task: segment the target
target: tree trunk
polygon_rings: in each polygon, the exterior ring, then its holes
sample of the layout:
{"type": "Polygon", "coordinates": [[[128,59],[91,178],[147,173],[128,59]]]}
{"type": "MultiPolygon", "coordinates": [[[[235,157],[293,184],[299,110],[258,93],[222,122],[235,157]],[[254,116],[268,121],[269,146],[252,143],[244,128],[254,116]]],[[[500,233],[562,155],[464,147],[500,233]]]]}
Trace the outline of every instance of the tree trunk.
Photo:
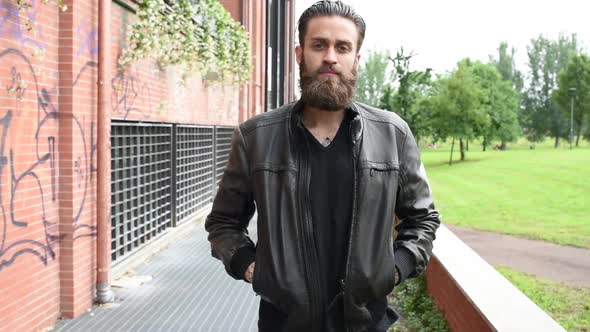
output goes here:
{"type": "Polygon", "coordinates": [[[579,141],[581,134],[581,126],[578,127],[578,128],[576,140],[575,146],[578,147],[579,145],[579,141]]]}
{"type": "Polygon", "coordinates": [[[463,139],[460,139],[460,149],[461,159],[459,160],[464,161],[465,159],[465,149],[463,139]]]}
{"type": "Polygon", "coordinates": [[[454,146],[455,138],[453,137],[451,149],[451,152],[449,161],[449,165],[452,165],[452,161],[453,155],[454,146]]]}
{"type": "Polygon", "coordinates": [[[485,152],[487,147],[487,139],[485,136],[483,139],[483,145],[482,143],[483,147],[483,151],[485,152]]]}
{"type": "Polygon", "coordinates": [[[556,136],[555,139],[554,148],[558,148],[559,144],[559,136],[556,136]]]}
{"type": "Polygon", "coordinates": [[[505,149],[506,151],[506,142],[504,141],[502,141],[500,146],[500,150],[504,151],[505,149]]]}

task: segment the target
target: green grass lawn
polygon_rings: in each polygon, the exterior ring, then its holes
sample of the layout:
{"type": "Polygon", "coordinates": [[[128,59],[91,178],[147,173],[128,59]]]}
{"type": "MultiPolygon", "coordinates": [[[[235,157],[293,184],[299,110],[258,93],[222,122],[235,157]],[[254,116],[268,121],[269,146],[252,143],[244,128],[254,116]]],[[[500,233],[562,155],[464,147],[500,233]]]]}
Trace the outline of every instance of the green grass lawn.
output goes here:
{"type": "Polygon", "coordinates": [[[590,290],[581,288],[572,287],[556,282],[539,279],[533,276],[501,267],[495,268],[528,297],[553,318],[568,331],[573,332],[586,332],[590,331],[590,290]]]}
{"type": "Polygon", "coordinates": [[[459,162],[458,143],[455,147],[453,166],[448,165],[450,145],[445,143],[436,150],[423,148],[422,158],[425,165],[434,195],[436,205],[442,216],[442,221],[450,224],[544,240],[566,245],[590,248],[590,144],[584,140],[580,147],[571,150],[564,148],[554,149],[550,141],[538,144],[534,150],[528,149],[529,143],[520,141],[505,151],[488,150],[482,153],[480,145],[471,144],[465,162],[459,162]]]}

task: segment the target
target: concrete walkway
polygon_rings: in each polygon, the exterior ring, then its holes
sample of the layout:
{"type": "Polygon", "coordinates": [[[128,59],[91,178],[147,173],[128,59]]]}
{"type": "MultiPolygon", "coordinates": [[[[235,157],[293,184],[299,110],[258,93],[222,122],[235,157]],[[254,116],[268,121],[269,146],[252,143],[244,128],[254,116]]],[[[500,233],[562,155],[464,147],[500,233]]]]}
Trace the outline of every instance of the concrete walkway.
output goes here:
{"type": "Polygon", "coordinates": [[[533,274],[539,277],[563,282],[571,285],[590,288],[590,250],[572,247],[567,247],[541,241],[534,241],[500,234],[469,229],[446,224],[446,226],[490,264],[508,267],[515,270],[533,274]]]}
{"type": "MultiPolygon", "coordinates": [[[[115,304],[108,306],[96,306],[77,319],[59,321],[53,330],[63,332],[80,331],[257,331],[257,322],[259,297],[255,296],[249,284],[234,280],[226,274],[220,261],[211,257],[207,235],[202,222],[187,225],[190,229],[178,235],[170,236],[168,246],[134,269],[129,278],[114,281],[124,287],[114,288],[116,299],[115,304]]],[[[460,238],[491,264],[505,266],[542,277],[590,288],[590,250],[565,247],[538,241],[531,241],[498,234],[471,230],[447,225],[460,238]]],[[[255,227],[250,228],[251,237],[256,240],[255,227]]]]}
{"type": "MultiPolygon", "coordinates": [[[[158,253],[135,269],[133,273],[134,278],[117,280],[119,284],[127,284],[126,288],[114,288],[116,300],[114,305],[107,307],[93,307],[89,312],[74,320],[64,320],[57,323],[54,331],[99,331],[103,332],[118,331],[257,331],[258,304],[259,299],[252,290],[250,284],[235,280],[226,274],[221,262],[212,257],[203,222],[189,226],[193,229],[172,240],[167,248],[158,253]],[[143,280],[150,280],[139,286],[137,285],[143,280]]],[[[251,236],[256,240],[256,235],[251,232],[251,236]]]]}

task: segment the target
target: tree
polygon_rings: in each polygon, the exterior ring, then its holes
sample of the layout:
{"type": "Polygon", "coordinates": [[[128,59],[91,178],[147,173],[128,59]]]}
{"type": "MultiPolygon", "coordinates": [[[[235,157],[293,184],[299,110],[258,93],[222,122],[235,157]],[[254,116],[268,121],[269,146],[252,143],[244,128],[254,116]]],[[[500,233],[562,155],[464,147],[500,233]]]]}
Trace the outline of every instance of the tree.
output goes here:
{"type": "Polygon", "coordinates": [[[501,149],[505,149],[506,143],[516,140],[520,133],[520,128],[518,122],[519,98],[517,91],[513,87],[513,83],[507,80],[503,80],[501,75],[496,66],[492,64],[484,64],[478,61],[472,62],[466,60],[462,64],[471,70],[482,93],[480,102],[489,119],[489,125],[484,128],[480,134],[483,138],[483,151],[490,144],[492,140],[501,140],[501,149]]]}
{"type": "Polygon", "coordinates": [[[506,80],[511,82],[514,89],[519,93],[523,90],[524,84],[523,74],[516,68],[515,63],[515,56],[516,50],[512,47],[510,53],[508,53],[508,46],[507,42],[503,41],[500,45],[498,49],[498,57],[497,59],[490,57],[491,62],[496,68],[500,74],[503,80],[506,80]]]}
{"type": "Polygon", "coordinates": [[[357,100],[366,104],[371,105],[376,107],[379,106],[383,96],[384,90],[391,82],[391,71],[389,67],[389,53],[385,51],[370,50],[364,63],[360,67],[357,78],[357,100]]]}
{"type": "Polygon", "coordinates": [[[395,58],[389,57],[394,69],[393,76],[393,82],[396,83],[397,89],[392,85],[388,86],[384,91],[380,106],[387,110],[395,112],[407,122],[417,140],[429,134],[428,118],[430,109],[419,107],[420,102],[431,85],[431,68],[424,71],[410,71],[410,61],[414,54],[405,55],[402,47],[396,54],[395,58]]]}
{"type": "Polygon", "coordinates": [[[470,139],[478,136],[489,123],[489,117],[482,107],[481,102],[483,93],[477,81],[472,72],[464,61],[458,63],[458,68],[448,76],[439,78],[434,87],[431,98],[428,102],[432,108],[431,123],[435,140],[451,138],[452,140],[451,154],[449,164],[452,164],[452,158],[455,139],[459,137],[461,153],[461,160],[465,160],[465,147],[463,143],[463,139],[470,139]]]}
{"type": "Polygon", "coordinates": [[[554,96],[562,112],[569,118],[571,105],[570,88],[575,88],[576,92],[574,100],[574,131],[577,132],[576,146],[578,146],[583,127],[585,120],[590,117],[590,58],[586,55],[581,54],[573,57],[566,68],[559,76],[559,88],[555,91],[554,96]]]}
{"type": "Polygon", "coordinates": [[[569,36],[560,35],[557,41],[553,41],[541,36],[532,40],[527,48],[529,60],[530,83],[524,99],[524,107],[521,122],[527,136],[532,141],[540,141],[548,134],[555,138],[555,147],[559,147],[559,139],[567,135],[567,123],[562,112],[560,112],[552,96],[553,91],[557,88],[558,73],[565,68],[570,60],[578,51],[577,36],[573,34],[569,36]]]}

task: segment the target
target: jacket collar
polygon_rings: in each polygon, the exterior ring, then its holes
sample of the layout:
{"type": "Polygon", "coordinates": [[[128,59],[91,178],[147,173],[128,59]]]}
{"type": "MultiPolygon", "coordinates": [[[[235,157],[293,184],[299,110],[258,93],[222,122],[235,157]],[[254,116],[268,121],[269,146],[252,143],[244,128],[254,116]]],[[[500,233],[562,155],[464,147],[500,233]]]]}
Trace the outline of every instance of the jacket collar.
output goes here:
{"type": "MultiPolygon", "coordinates": [[[[352,139],[355,144],[359,141],[362,133],[363,125],[363,121],[361,120],[363,113],[362,106],[355,102],[353,102],[346,108],[352,113],[351,120],[351,135],[352,139]]],[[[299,100],[292,104],[290,111],[291,113],[291,125],[290,123],[291,134],[301,132],[304,128],[302,114],[303,116],[304,103],[300,100],[299,100]]]]}

